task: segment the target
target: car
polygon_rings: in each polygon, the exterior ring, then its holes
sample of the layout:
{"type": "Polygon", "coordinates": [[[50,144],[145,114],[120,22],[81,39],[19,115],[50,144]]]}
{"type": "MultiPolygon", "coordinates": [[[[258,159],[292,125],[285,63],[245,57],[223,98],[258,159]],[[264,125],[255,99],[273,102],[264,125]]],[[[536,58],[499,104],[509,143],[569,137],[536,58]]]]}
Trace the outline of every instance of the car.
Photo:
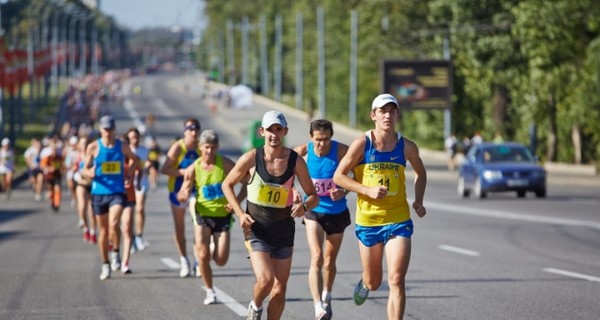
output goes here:
{"type": "Polygon", "coordinates": [[[472,194],[478,198],[486,198],[489,192],[515,192],[519,198],[525,197],[527,192],[534,192],[537,198],[546,198],[546,180],[547,172],[538,162],[538,161],[523,144],[516,142],[493,143],[486,142],[471,146],[468,151],[463,162],[459,166],[458,174],[457,191],[460,196],[467,198],[472,194]]]}

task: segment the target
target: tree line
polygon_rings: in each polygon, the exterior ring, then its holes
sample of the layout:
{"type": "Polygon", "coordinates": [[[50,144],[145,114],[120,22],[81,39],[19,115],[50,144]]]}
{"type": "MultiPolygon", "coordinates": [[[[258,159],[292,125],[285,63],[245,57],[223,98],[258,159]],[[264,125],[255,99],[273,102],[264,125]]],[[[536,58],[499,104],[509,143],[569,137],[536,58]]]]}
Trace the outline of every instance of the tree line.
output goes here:
{"type": "MultiPolygon", "coordinates": [[[[303,109],[315,110],[318,94],[317,7],[324,11],[327,119],[348,124],[351,12],[358,13],[358,127],[371,127],[368,112],[372,98],[380,91],[380,67],[382,59],[437,60],[447,58],[444,52],[445,45],[453,66],[452,83],[451,130],[457,137],[470,136],[477,130],[488,141],[498,132],[506,139],[530,144],[536,138],[536,155],[543,161],[556,161],[574,163],[597,163],[600,158],[600,22],[600,2],[593,0],[423,0],[318,0],[205,1],[204,15],[207,21],[197,56],[202,69],[214,70],[219,62],[227,66],[227,58],[219,48],[237,44],[232,62],[235,66],[226,68],[239,81],[242,55],[248,55],[249,85],[260,90],[260,20],[267,21],[268,62],[271,67],[276,49],[273,45],[276,35],[275,22],[278,15],[282,20],[282,100],[293,105],[295,91],[297,20],[300,14],[303,24],[303,109]],[[244,21],[249,21],[249,42],[246,53],[240,49],[241,32],[239,26],[244,21]],[[226,39],[229,33],[236,41],[226,39]]],[[[444,137],[444,117],[441,111],[401,110],[401,129],[405,135],[428,147],[442,148],[444,137]]]]}

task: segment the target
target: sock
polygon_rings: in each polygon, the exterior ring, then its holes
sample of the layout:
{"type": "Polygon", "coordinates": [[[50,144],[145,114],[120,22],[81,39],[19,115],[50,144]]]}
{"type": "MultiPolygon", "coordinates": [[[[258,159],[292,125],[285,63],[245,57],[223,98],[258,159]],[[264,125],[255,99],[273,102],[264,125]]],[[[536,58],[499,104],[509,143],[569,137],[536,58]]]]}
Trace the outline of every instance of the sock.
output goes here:
{"type": "Polygon", "coordinates": [[[331,292],[329,292],[325,290],[323,290],[322,293],[322,301],[330,301],[331,299],[331,292]]]}
{"type": "Polygon", "coordinates": [[[257,307],[253,299],[251,302],[251,308],[255,311],[261,311],[262,309],[262,305],[261,307],[257,307]]]}
{"type": "Polygon", "coordinates": [[[319,316],[320,314],[324,309],[321,302],[318,302],[314,303],[315,312],[315,316],[319,316]]]}
{"type": "Polygon", "coordinates": [[[188,264],[188,260],[187,257],[183,256],[181,256],[180,259],[180,261],[182,265],[186,264],[186,265],[188,264]]]}

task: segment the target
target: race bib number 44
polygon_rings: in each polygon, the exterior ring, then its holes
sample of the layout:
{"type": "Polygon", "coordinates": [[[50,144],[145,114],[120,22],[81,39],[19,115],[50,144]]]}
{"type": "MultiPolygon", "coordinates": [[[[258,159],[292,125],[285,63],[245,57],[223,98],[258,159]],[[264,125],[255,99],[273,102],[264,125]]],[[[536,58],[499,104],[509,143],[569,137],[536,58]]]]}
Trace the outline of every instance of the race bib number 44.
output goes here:
{"type": "Polygon", "coordinates": [[[386,174],[372,173],[366,175],[363,179],[363,184],[369,187],[379,186],[383,186],[387,188],[387,196],[394,196],[398,194],[399,188],[399,174],[395,173],[391,174],[386,174]]]}
{"type": "Polygon", "coordinates": [[[280,185],[260,184],[257,200],[257,204],[264,206],[278,208],[285,208],[286,206],[289,193],[289,188],[280,185]]]}
{"type": "Polygon", "coordinates": [[[108,162],[103,162],[101,166],[101,170],[102,174],[107,175],[111,175],[122,174],[121,163],[122,162],[116,161],[110,161],[108,162]]]}

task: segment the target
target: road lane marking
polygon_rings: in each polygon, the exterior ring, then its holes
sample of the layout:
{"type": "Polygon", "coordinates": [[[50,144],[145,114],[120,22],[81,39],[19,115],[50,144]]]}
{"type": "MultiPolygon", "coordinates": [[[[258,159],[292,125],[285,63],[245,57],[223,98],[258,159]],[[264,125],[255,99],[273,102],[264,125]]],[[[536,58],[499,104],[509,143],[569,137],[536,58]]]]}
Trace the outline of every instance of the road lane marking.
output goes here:
{"type": "Polygon", "coordinates": [[[438,247],[439,249],[447,251],[465,255],[470,256],[480,256],[480,253],[476,251],[466,249],[448,245],[439,245],[438,247]]]}
{"type": "Polygon", "coordinates": [[[214,286],[213,285],[213,289],[216,291],[217,295],[217,301],[222,304],[223,304],[238,315],[239,316],[246,316],[248,312],[248,308],[238,302],[233,298],[220,289],[214,286]]]}
{"type": "Polygon", "coordinates": [[[479,208],[473,208],[451,205],[445,203],[427,202],[426,207],[453,213],[478,216],[520,221],[526,221],[530,222],[550,224],[566,226],[582,227],[586,227],[600,230],[600,223],[588,220],[566,219],[543,216],[538,216],[521,213],[483,209],[479,208]]]}
{"type": "Polygon", "coordinates": [[[130,99],[126,98],[124,101],[124,107],[125,109],[128,113],[133,122],[135,127],[140,131],[140,133],[144,134],[146,130],[146,126],[141,121],[138,113],[135,109],[130,99]]]}
{"type": "Polygon", "coordinates": [[[163,114],[169,117],[175,117],[177,114],[169,108],[163,100],[158,98],[158,99],[153,100],[153,101],[158,108],[160,109],[163,114]]]}
{"type": "Polygon", "coordinates": [[[570,277],[582,279],[594,282],[600,282],[600,277],[598,277],[582,274],[564,270],[552,268],[543,268],[545,269],[541,269],[546,272],[565,276],[570,277]]]}
{"type": "Polygon", "coordinates": [[[171,269],[179,269],[181,264],[172,259],[167,257],[163,257],[162,259],[161,257],[161,261],[171,269]]]}

